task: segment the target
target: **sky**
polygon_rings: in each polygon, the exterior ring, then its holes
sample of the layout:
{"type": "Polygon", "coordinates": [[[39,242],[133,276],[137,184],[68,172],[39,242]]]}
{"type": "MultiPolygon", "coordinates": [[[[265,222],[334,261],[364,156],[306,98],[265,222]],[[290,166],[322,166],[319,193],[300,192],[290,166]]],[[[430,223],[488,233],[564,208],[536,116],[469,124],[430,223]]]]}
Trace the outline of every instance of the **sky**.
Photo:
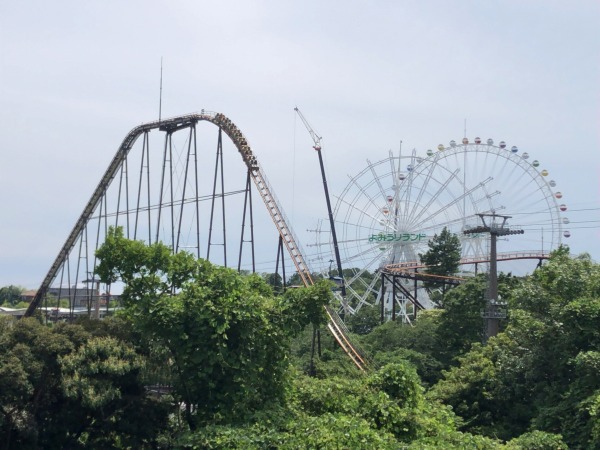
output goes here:
{"type": "Polygon", "coordinates": [[[600,3],[595,0],[553,1],[400,0],[394,1],[191,1],[0,1],[0,286],[13,284],[35,289],[40,283],[125,135],[135,126],[158,118],[162,58],[162,117],[175,116],[206,109],[221,112],[234,121],[247,137],[303,245],[315,238],[305,231],[327,215],[323,195],[318,163],[309,136],[292,109],[297,105],[321,137],[329,187],[335,199],[348,183],[348,177],[366,168],[366,160],[379,161],[401,145],[424,156],[426,150],[466,136],[504,140],[535,156],[557,182],[569,210],[571,236],[567,242],[574,254],[588,252],[600,262],[600,3]]]}

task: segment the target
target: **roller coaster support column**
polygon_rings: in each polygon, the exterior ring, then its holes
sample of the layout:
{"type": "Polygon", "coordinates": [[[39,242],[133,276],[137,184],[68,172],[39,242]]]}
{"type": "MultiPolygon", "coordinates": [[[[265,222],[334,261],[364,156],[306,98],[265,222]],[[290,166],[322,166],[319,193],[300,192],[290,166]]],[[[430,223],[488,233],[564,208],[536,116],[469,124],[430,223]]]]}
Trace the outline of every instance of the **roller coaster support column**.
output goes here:
{"type": "Polygon", "coordinates": [[[499,320],[506,318],[505,304],[501,302],[498,297],[497,258],[496,242],[498,236],[502,236],[516,234],[523,234],[525,230],[512,230],[505,228],[506,220],[512,217],[494,214],[478,214],[482,221],[483,226],[476,227],[465,231],[464,234],[481,233],[490,233],[491,238],[490,257],[490,268],[486,309],[482,312],[482,316],[486,323],[485,334],[486,341],[491,337],[496,336],[499,331],[499,320]],[[485,217],[492,217],[489,226],[486,222],[485,217]],[[495,218],[502,218],[502,223],[498,224],[495,218]]]}

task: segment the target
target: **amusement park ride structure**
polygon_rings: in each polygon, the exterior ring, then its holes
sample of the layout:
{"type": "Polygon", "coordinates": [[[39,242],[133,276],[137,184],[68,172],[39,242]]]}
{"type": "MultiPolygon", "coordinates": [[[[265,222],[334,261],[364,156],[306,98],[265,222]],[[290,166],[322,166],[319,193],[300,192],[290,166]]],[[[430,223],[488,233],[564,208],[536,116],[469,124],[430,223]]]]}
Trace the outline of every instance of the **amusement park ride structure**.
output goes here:
{"type": "MultiPolygon", "coordinates": [[[[380,304],[382,319],[410,321],[419,310],[433,306],[423,281],[434,280],[448,284],[457,284],[463,279],[456,276],[441,277],[430,274],[418,260],[429,240],[445,228],[462,238],[461,264],[477,267],[504,260],[535,259],[541,262],[570,233],[562,228],[569,220],[561,215],[567,205],[557,203],[563,194],[554,190],[556,182],[545,180],[549,172],[538,169],[539,161],[528,162],[528,153],[518,154],[517,147],[508,148],[504,142],[495,145],[491,138],[484,143],[477,137],[472,144],[465,138],[460,145],[451,140],[449,148],[439,144],[437,153],[428,149],[426,157],[419,157],[414,150],[407,156],[390,154],[388,158],[372,164],[351,179],[332,210],[321,152],[321,139],[296,107],[295,109],[311,136],[318,155],[327,205],[330,230],[317,230],[316,254],[309,262],[329,278],[334,255],[341,288],[340,305],[326,307],[331,334],[360,370],[365,370],[370,364],[364,352],[353,344],[338,312],[354,313],[366,305],[380,304]],[[511,234],[503,227],[478,226],[477,221],[504,211],[511,213],[528,237],[538,238],[533,247],[538,250],[522,251],[520,243],[501,253],[495,252],[495,237],[511,234]]],[[[124,227],[126,236],[135,239],[145,235],[148,244],[161,241],[171,246],[173,252],[193,248],[198,256],[227,267],[228,241],[231,232],[224,224],[233,217],[242,221],[237,269],[242,271],[242,255],[246,243],[251,245],[251,262],[245,265],[255,271],[252,197],[251,184],[255,186],[277,231],[282,255],[285,247],[303,284],[313,285],[313,273],[287,218],[246,138],[232,121],[222,113],[203,112],[155,121],[137,126],[126,136],[53,263],[25,314],[29,316],[48,299],[51,286],[58,281],[52,292],[60,299],[62,289],[69,291],[96,269],[95,250],[101,245],[111,225],[124,227]],[[236,180],[245,179],[245,189],[225,190],[224,162],[227,156],[223,135],[227,136],[242,158],[244,165],[236,180]],[[206,155],[198,150],[204,144],[196,134],[201,122],[218,131],[214,176],[212,181],[201,172],[209,165],[199,160],[206,155]],[[163,139],[162,152],[149,151],[152,131],[163,139]],[[234,194],[243,194],[243,203],[225,213],[225,197],[230,203],[242,197],[234,194]],[[217,225],[221,208],[222,240],[217,242],[217,225]],[[210,214],[201,214],[200,202],[210,202],[210,214]],[[201,195],[200,184],[207,182],[206,195],[201,195]],[[210,250],[222,245],[222,256],[210,250]],[[200,230],[207,230],[208,242],[200,230]],[[151,183],[153,176],[161,182],[151,183]]],[[[100,305],[99,292],[94,294],[87,283],[87,310],[100,305]]],[[[111,302],[110,286],[106,286],[106,310],[111,302]]]]}
{"type": "MultiPolygon", "coordinates": [[[[208,249],[206,254],[210,253],[215,205],[215,199],[220,198],[224,204],[225,193],[223,183],[222,131],[229,137],[241,156],[247,168],[247,179],[240,247],[240,260],[244,238],[245,211],[250,197],[250,220],[252,228],[252,213],[249,180],[252,180],[262,199],[284,245],[287,250],[304,285],[313,285],[313,279],[296,237],[262,169],[247,140],[236,125],[222,113],[203,112],[199,114],[193,114],[147,123],[135,128],[126,136],[52,265],[24,315],[30,317],[46,297],[50,287],[59,274],[70,273],[69,257],[79,242],[79,253],[76,257],[78,274],[82,258],[89,273],[88,261],[92,259],[95,268],[96,258],[89,258],[90,244],[88,238],[88,227],[94,220],[98,219],[98,230],[95,249],[99,247],[102,224],[106,235],[108,217],[112,217],[116,226],[120,216],[126,216],[127,234],[130,235],[130,214],[135,215],[135,226],[131,233],[135,237],[138,233],[138,222],[141,213],[148,212],[148,223],[152,209],[159,210],[155,215],[156,242],[158,241],[163,208],[166,216],[170,210],[171,245],[174,253],[180,249],[181,228],[185,205],[191,202],[186,197],[186,188],[191,165],[195,165],[196,203],[196,227],[199,227],[198,196],[198,169],[196,141],[196,124],[203,121],[211,123],[218,127],[217,157],[213,187],[208,249]],[[165,133],[165,141],[158,206],[151,206],[150,195],[150,152],[147,144],[148,132],[158,130],[165,133]],[[185,177],[180,200],[176,202],[174,193],[176,181],[173,177],[174,156],[172,152],[173,134],[182,130],[189,130],[189,139],[187,143],[187,157],[185,163],[185,177]],[[135,143],[143,135],[139,180],[137,196],[137,206],[132,213],[130,206],[128,157],[135,143]],[[116,213],[107,213],[107,192],[119,175],[116,213]],[[144,180],[148,185],[148,205],[140,209],[140,199],[142,195],[144,180]],[[216,195],[220,166],[221,194],[216,195]],[[123,210],[119,210],[121,200],[124,195],[126,204],[123,210]]],[[[326,311],[329,318],[328,327],[335,339],[359,369],[366,370],[367,359],[351,342],[346,329],[335,309],[327,306],[326,311]]],[[[198,233],[197,251],[200,255],[200,238],[198,233]]],[[[223,228],[225,228],[225,211],[223,207],[223,228]]],[[[149,243],[152,236],[149,225],[148,229],[149,243]]],[[[224,234],[222,246],[226,246],[226,239],[224,234]]]]}
{"type": "MultiPolygon", "coordinates": [[[[446,228],[461,240],[461,266],[487,269],[497,261],[518,261],[535,260],[539,264],[571,234],[562,228],[570,221],[561,215],[568,209],[562,201],[563,193],[555,190],[557,183],[548,179],[549,172],[536,160],[530,161],[528,152],[519,153],[517,146],[510,147],[503,141],[496,145],[492,139],[484,141],[477,137],[472,143],[465,137],[460,144],[452,140],[449,146],[439,145],[436,151],[428,150],[422,158],[414,150],[407,155],[390,153],[389,158],[376,162],[367,161],[367,167],[352,178],[337,200],[334,217],[338,233],[338,245],[346,275],[347,304],[351,314],[366,306],[380,305],[382,318],[394,319],[398,316],[409,323],[419,310],[432,307],[429,292],[422,282],[434,278],[421,263],[419,255],[427,251],[429,240],[446,228]],[[482,229],[475,233],[481,214],[499,216],[500,211],[510,213],[514,220],[513,226],[524,229],[525,238],[503,242],[503,252],[491,257],[491,237],[482,229]]],[[[314,231],[316,238],[309,261],[324,274],[332,254],[331,234],[321,221],[314,231]]],[[[436,281],[455,284],[461,280],[453,276],[436,281]]],[[[473,271],[460,273],[461,277],[472,275],[473,271]]],[[[515,271],[529,269],[521,265],[515,271]]],[[[500,235],[506,240],[508,233],[500,235]]]]}

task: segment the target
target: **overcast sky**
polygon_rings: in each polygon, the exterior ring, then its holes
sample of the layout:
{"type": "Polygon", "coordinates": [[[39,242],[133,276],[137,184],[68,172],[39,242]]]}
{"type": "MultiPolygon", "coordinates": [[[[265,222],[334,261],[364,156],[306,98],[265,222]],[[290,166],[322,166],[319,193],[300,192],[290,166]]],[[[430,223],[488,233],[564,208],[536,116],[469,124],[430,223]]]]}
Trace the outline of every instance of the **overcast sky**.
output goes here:
{"type": "Polygon", "coordinates": [[[381,160],[400,143],[424,155],[426,150],[462,137],[467,119],[467,135],[506,141],[539,160],[557,182],[569,208],[571,237],[567,242],[574,253],[589,252],[600,261],[600,1],[498,0],[294,1],[32,1],[0,1],[0,286],[11,284],[37,288],[125,135],[136,125],[158,118],[160,66],[163,57],[163,118],[207,109],[222,112],[233,120],[248,138],[301,240],[310,238],[304,231],[326,214],[325,204],[306,200],[323,197],[318,166],[307,132],[300,127],[293,110],[296,104],[322,136],[331,193],[341,193],[350,175],[364,169],[367,160],[381,160]]]}

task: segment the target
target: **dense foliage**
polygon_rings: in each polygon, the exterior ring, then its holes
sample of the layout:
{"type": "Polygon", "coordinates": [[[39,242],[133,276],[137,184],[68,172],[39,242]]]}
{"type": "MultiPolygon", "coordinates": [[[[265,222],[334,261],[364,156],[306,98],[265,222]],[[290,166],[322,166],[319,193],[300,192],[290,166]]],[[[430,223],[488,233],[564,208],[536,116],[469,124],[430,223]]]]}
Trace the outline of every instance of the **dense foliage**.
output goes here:
{"type": "Polygon", "coordinates": [[[307,290],[291,291],[285,297],[274,297],[270,288],[262,278],[254,275],[243,277],[230,269],[215,266],[204,260],[197,260],[187,253],[172,254],[169,248],[160,243],[147,246],[141,242],[124,239],[121,229],[113,229],[97,254],[100,261],[97,272],[103,282],[125,281],[126,286],[121,297],[127,308],[127,318],[148,344],[155,347],[164,356],[172,374],[170,380],[176,399],[185,405],[187,423],[192,430],[206,421],[237,421],[268,404],[281,398],[284,389],[287,364],[286,356],[290,338],[311,322],[317,325],[323,322],[323,306],[330,299],[331,293],[326,285],[319,284],[307,290]]]}
{"type": "Polygon", "coordinates": [[[445,293],[442,308],[421,313],[411,325],[396,322],[378,323],[379,311],[364,305],[359,314],[347,320],[349,328],[374,360],[370,373],[359,373],[325,330],[324,304],[332,300],[331,286],[325,281],[311,288],[291,289],[277,296],[264,278],[214,266],[183,253],[174,255],[162,244],[147,245],[125,239],[117,228],[97,254],[101,262],[98,274],[105,282],[124,281],[124,312],[117,318],[48,327],[32,319],[0,322],[0,445],[9,448],[77,448],[320,449],[600,449],[600,267],[585,256],[573,259],[565,248],[555,252],[546,264],[524,279],[501,275],[499,291],[509,304],[509,316],[498,335],[482,345],[482,309],[486,280],[482,274],[445,293]],[[161,383],[172,387],[167,396],[154,397],[148,388],[161,383]]]}
{"type": "Polygon", "coordinates": [[[25,289],[19,286],[9,285],[0,288],[0,306],[13,307],[21,302],[21,295],[25,289]]]}
{"type": "MultiPolygon", "coordinates": [[[[161,429],[167,427],[167,410],[163,404],[147,397],[140,375],[144,364],[129,341],[112,336],[109,322],[100,324],[90,322],[79,325],[60,324],[50,329],[34,319],[23,319],[15,323],[10,320],[1,320],[0,325],[0,413],[1,446],[8,449],[69,448],[101,448],[153,446],[161,429]]],[[[118,329],[123,329],[125,324],[117,324],[118,329]]]]}
{"type": "Polygon", "coordinates": [[[526,430],[536,430],[560,433],[571,448],[600,449],[600,326],[600,266],[591,262],[587,257],[573,259],[569,257],[568,250],[563,248],[555,252],[550,261],[509,292],[510,318],[504,332],[490,341],[487,346],[476,345],[471,351],[460,358],[458,366],[445,373],[445,379],[432,389],[430,396],[452,405],[457,413],[465,419],[465,430],[507,438],[513,437],[526,430]]]}

